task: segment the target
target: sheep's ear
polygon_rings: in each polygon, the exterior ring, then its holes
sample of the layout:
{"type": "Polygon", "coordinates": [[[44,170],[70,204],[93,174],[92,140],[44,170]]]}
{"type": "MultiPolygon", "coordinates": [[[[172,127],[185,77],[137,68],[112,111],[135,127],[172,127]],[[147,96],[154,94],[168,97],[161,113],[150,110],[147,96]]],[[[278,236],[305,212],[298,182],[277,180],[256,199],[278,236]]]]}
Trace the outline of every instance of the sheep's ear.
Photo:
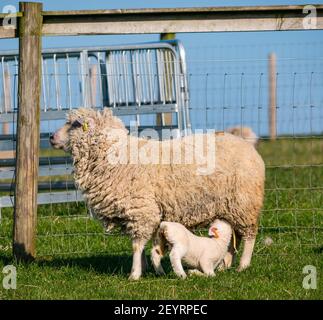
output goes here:
{"type": "Polygon", "coordinates": [[[105,116],[109,117],[113,116],[112,109],[111,107],[104,107],[102,111],[101,111],[103,116],[105,116]]]}
{"type": "Polygon", "coordinates": [[[208,233],[208,234],[210,237],[219,238],[218,229],[214,227],[210,227],[208,233]]]}
{"type": "Polygon", "coordinates": [[[88,128],[91,129],[89,130],[94,129],[95,125],[95,120],[91,118],[89,118],[88,120],[87,118],[87,122],[88,128]]]}

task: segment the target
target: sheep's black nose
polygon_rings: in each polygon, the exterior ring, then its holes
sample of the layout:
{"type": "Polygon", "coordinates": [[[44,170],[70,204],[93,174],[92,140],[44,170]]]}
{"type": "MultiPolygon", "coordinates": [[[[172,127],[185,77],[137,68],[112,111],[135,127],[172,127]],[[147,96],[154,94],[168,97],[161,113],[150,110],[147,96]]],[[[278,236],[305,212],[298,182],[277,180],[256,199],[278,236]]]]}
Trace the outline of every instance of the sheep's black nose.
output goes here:
{"type": "Polygon", "coordinates": [[[54,133],[51,133],[50,136],[50,140],[53,140],[54,138],[54,133]]]}

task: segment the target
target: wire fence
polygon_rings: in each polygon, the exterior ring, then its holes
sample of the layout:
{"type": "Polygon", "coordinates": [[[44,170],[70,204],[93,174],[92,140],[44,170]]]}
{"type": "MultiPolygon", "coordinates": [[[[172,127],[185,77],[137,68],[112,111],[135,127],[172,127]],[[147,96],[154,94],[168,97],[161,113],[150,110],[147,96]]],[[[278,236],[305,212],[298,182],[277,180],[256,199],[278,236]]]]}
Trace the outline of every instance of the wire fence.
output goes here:
{"type": "MultiPolygon", "coordinates": [[[[265,200],[260,223],[258,242],[256,254],[262,254],[263,240],[271,238],[280,255],[288,255],[290,247],[296,247],[301,251],[310,248],[322,248],[323,240],[323,69],[323,42],[308,43],[309,51],[301,54],[297,49],[303,44],[272,44],[265,48],[248,45],[239,47],[235,55],[229,46],[198,48],[186,47],[188,69],[187,74],[189,93],[189,112],[192,129],[213,129],[221,131],[234,126],[249,126],[260,138],[257,148],[266,162],[266,183],[265,200]],[[275,52],[277,57],[276,82],[276,123],[277,139],[272,141],[269,137],[269,79],[268,56],[269,52],[275,52]]],[[[37,252],[39,256],[82,254],[93,254],[129,251],[128,239],[123,238],[113,242],[110,234],[102,229],[101,225],[90,217],[88,210],[83,202],[71,202],[65,203],[63,198],[61,203],[52,203],[38,206],[37,252]]],[[[49,192],[54,194],[58,190],[64,190],[75,194],[69,156],[61,152],[50,150],[45,142],[41,151],[41,157],[48,160],[47,170],[52,172],[40,178],[40,190],[42,182],[50,185],[49,192]],[[59,157],[64,159],[58,172],[54,157],[59,157]]],[[[11,251],[12,208],[3,208],[1,214],[0,241],[0,251],[11,251]]],[[[43,141],[47,140],[49,133],[54,131],[64,122],[58,119],[42,121],[41,128],[43,141]]],[[[42,88],[48,93],[43,95],[55,100],[55,77],[42,88]]],[[[157,115],[153,114],[144,124],[151,127],[158,127],[157,115]]],[[[156,76],[157,72],[145,67],[144,73],[148,82],[156,76]]],[[[96,73],[94,81],[101,90],[103,74],[96,73]]],[[[63,105],[70,104],[66,89],[62,88],[59,95],[67,98],[63,105]]],[[[82,72],[76,71],[69,70],[70,78],[82,76],[82,72]]],[[[111,71],[108,75],[117,79],[122,69],[111,71]]],[[[8,175],[0,182],[11,184],[13,176],[8,175]]],[[[15,84],[17,72],[12,64],[12,80],[15,84]]],[[[9,134],[15,134],[15,125],[12,121],[9,134]]],[[[91,66],[99,66],[90,59],[86,62],[91,66]]],[[[67,74],[62,71],[62,77],[68,82],[67,74]]],[[[112,232],[113,237],[119,237],[117,232],[112,232]]],[[[43,68],[43,72],[48,72],[48,68],[43,68]]],[[[112,90],[117,90],[117,82],[112,90]]],[[[77,83],[82,83],[79,77],[77,83]]],[[[52,71],[46,75],[53,75],[52,71]]]]}

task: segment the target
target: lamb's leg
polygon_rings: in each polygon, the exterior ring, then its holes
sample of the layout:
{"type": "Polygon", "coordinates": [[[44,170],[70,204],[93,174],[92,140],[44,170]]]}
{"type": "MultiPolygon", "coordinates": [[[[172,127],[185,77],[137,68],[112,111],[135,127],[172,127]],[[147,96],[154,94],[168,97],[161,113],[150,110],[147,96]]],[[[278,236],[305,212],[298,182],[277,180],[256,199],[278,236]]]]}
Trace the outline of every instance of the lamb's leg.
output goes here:
{"type": "Polygon", "coordinates": [[[225,263],[224,258],[219,264],[217,267],[218,272],[219,271],[223,271],[227,269],[226,268],[225,263]]]}
{"type": "Polygon", "coordinates": [[[236,255],[234,251],[230,249],[229,250],[226,254],[223,260],[223,266],[224,270],[231,268],[232,265],[236,255]]]}
{"type": "Polygon", "coordinates": [[[133,251],[133,261],[131,273],[129,277],[130,280],[138,280],[142,274],[142,256],[147,240],[139,239],[134,239],[132,243],[133,251]]]}
{"type": "Polygon", "coordinates": [[[170,259],[172,267],[177,276],[182,278],[184,279],[187,277],[185,272],[182,266],[181,260],[182,256],[181,252],[181,248],[174,245],[170,253],[170,259]]]}
{"type": "Polygon", "coordinates": [[[188,273],[191,277],[191,275],[200,276],[205,276],[207,275],[202,272],[196,269],[190,269],[189,271],[188,269],[188,273]]]}
{"type": "MultiPolygon", "coordinates": [[[[228,251],[225,256],[223,260],[220,264],[218,268],[218,270],[222,271],[230,268],[234,263],[236,258],[236,254],[235,249],[233,245],[233,239],[232,237],[228,251]]],[[[236,250],[238,250],[241,240],[241,236],[237,234],[236,235],[236,250]]]]}
{"type": "Polygon", "coordinates": [[[243,252],[241,257],[239,266],[237,270],[238,272],[245,270],[250,264],[253,251],[255,243],[255,238],[245,238],[244,240],[243,238],[244,244],[243,252]]]}
{"type": "Polygon", "coordinates": [[[215,276],[214,269],[214,264],[209,260],[203,260],[203,258],[200,262],[200,267],[203,273],[208,276],[215,276]]]}

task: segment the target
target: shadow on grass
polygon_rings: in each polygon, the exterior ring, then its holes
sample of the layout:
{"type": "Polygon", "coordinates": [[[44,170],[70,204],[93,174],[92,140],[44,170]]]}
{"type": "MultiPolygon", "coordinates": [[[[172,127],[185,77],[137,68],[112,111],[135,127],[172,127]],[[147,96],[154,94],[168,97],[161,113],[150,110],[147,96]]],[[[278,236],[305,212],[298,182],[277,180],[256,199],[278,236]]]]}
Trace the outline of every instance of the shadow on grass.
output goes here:
{"type": "Polygon", "coordinates": [[[317,247],[313,249],[314,253],[321,254],[323,254],[323,246],[318,246],[320,247],[317,247]]]}
{"type": "MultiPolygon", "coordinates": [[[[125,277],[128,277],[131,270],[132,262],[132,254],[110,255],[105,255],[90,256],[68,257],[60,257],[38,258],[32,262],[32,264],[41,267],[46,267],[59,269],[63,267],[81,268],[82,269],[108,275],[117,275],[125,277]]],[[[0,254],[0,260],[4,265],[9,264],[15,263],[13,259],[5,255],[0,254]]],[[[146,254],[148,266],[147,266],[146,273],[154,274],[153,268],[150,262],[150,257],[146,254]]],[[[171,268],[168,258],[164,260],[163,265],[166,272],[170,272],[171,268]]]]}
{"type": "Polygon", "coordinates": [[[14,262],[14,260],[7,255],[3,254],[5,253],[0,253],[0,261],[3,265],[7,265],[15,263],[14,262]]]}
{"type": "MultiPolygon", "coordinates": [[[[36,261],[37,265],[42,266],[47,266],[57,268],[64,266],[68,266],[80,268],[91,271],[94,271],[98,273],[114,275],[119,275],[128,277],[131,270],[132,262],[132,254],[123,254],[121,255],[105,255],[82,257],[56,258],[50,261],[46,260],[41,260],[36,261]]],[[[150,256],[146,255],[147,260],[147,264],[146,273],[155,274],[155,272],[151,264],[150,260],[150,256]]],[[[163,266],[166,272],[171,272],[171,266],[167,257],[163,262],[163,266]]]]}
{"type": "Polygon", "coordinates": [[[74,267],[106,274],[122,275],[124,276],[128,275],[131,269],[132,261],[132,255],[123,254],[121,255],[110,255],[88,256],[79,257],[55,258],[48,260],[42,259],[36,260],[37,265],[55,268],[60,268],[64,266],[74,267]]]}

